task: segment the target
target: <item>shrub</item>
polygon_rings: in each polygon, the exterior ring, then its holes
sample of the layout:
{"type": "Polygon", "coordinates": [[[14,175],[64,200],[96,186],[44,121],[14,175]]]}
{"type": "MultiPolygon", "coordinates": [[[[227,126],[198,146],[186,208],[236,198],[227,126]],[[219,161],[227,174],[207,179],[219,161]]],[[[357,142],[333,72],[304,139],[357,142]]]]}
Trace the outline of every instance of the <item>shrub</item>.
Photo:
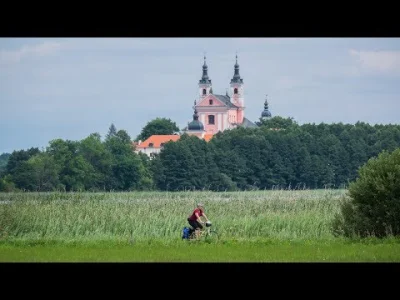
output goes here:
{"type": "Polygon", "coordinates": [[[16,190],[15,188],[15,184],[13,183],[10,175],[7,175],[2,178],[0,178],[0,192],[12,192],[16,190]]]}
{"type": "Polygon", "coordinates": [[[358,176],[356,180],[350,183],[348,192],[349,198],[342,203],[340,209],[340,213],[335,216],[332,226],[334,235],[343,235],[349,237],[357,236],[362,237],[372,236],[383,237],[390,235],[400,235],[400,147],[393,152],[383,151],[376,157],[372,158],[358,170],[358,176]]]}

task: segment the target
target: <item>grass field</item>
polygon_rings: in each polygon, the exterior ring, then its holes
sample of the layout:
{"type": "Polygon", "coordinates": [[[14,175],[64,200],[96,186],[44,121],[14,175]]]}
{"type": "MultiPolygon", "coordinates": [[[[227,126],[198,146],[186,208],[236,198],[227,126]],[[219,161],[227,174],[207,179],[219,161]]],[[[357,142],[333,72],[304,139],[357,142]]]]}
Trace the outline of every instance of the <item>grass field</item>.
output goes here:
{"type": "Polygon", "coordinates": [[[215,193],[211,192],[187,192],[169,193],[163,192],[99,193],[0,193],[0,261],[164,261],[235,261],[239,262],[252,261],[400,261],[400,242],[394,238],[382,240],[372,238],[367,241],[351,241],[333,236],[330,225],[335,213],[339,211],[339,203],[345,196],[346,190],[300,190],[294,191],[278,190],[274,191],[259,191],[215,193]],[[206,213],[213,223],[213,227],[220,233],[220,239],[209,243],[203,242],[194,243],[180,240],[182,228],[187,225],[186,219],[198,201],[205,203],[206,213]]]}
{"type": "Polygon", "coordinates": [[[250,242],[244,242],[227,242],[211,244],[203,243],[196,244],[184,243],[176,243],[162,244],[158,243],[118,244],[103,243],[97,244],[84,243],[75,245],[65,244],[29,245],[25,243],[21,244],[0,244],[0,261],[5,262],[129,262],[400,262],[400,241],[387,241],[383,243],[375,241],[361,242],[334,241],[328,242],[309,242],[305,241],[297,242],[268,241],[250,242]]]}

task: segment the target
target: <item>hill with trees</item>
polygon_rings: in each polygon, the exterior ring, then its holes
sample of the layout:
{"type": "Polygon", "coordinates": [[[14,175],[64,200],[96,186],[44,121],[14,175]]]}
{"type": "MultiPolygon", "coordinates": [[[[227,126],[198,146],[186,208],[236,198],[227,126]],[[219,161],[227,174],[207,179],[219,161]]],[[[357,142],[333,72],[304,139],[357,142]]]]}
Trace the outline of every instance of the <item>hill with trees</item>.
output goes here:
{"type": "MultiPolygon", "coordinates": [[[[207,189],[216,191],[290,188],[294,189],[343,188],[356,178],[358,169],[371,158],[377,156],[383,151],[392,151],[400,147],[400,125],[371,125],[361,122],[354,124],[306,124],[300,125],[291,118],[274,117],[268,120],[260,120],[257,128],[238,128],[218,133],[209,142],[184,134],[178,141],[166,143],[163,150],[151,160],[143,153],[135,154],[131,138],[125,130],[117,130],[113,124],[103,141],[97,132],[80,141],[72,141],[59,139],[50,141],[48,147],[42,151],[37,148],[14,151],[5,158],[3,153],[3,171],[0,175],[0,190],[5,191],[17,190],[40,191],[62,190],[67,191],[101,191],[166,190],[170,191],[207,189]]],[[[177,129],[170,125],[175,123],[168,119],[158,119],[147,124],[160,124],[155,132],[149,125],[137,138],[143,139],[153,134],[160,134],[158,128],[167,128],[161,134],[169,134],[177,129]]]]}

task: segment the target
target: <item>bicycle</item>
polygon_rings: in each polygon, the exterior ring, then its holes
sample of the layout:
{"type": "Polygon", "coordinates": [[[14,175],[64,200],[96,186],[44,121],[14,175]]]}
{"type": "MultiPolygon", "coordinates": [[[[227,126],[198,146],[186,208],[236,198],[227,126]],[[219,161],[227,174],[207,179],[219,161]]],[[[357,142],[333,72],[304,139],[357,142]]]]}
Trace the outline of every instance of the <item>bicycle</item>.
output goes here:
{"type": "Polygon", "coordinates": [[[204,229],[199,230],[199,234],[197,237],[195,230],[192,229],[192,233],[190,234],[189,239],[190,241],[194,241],[207,240],[205,241],[217,240],[219,239],[219,235],[217,231],[215,229],[211,229],[212,223],[209,221],[205,223],[205,227],[202,228],[204,229]]]}

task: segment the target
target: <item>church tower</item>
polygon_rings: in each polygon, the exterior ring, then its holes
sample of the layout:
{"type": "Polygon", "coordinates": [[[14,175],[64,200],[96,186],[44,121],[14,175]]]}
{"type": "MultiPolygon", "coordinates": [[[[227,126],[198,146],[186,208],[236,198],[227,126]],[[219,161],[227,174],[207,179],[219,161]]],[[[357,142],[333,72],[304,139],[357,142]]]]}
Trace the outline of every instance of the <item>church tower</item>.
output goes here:
{"type": "Polygon", "coordinates": [[[243,118],[244,116],[243,112],[244,108],[244,85],[243,80],[240,76],[239,71],[239,65],[237,59],[237,54],[236,57],[236,62],[234,66],[234,74],[232,79],[231,80],[230,85],[232,98],[231,99],[232,103],[238,107],[239,107],[237,118],[237,121],[239,124],[243,122],[243,118]]]}
{"type": "Polygon", "coordinates": [[[190,135],[194,135],[200,138],[203,138],[205,133],[203,122],[199,121],[199,117],[198,112],[196,108],[196,101],[195,99],[193,108],[194,108],[193,120],[189,123],[188,124],[186,131],[186,133],[190,135]]]}
{"type": "Polygon", "coordinates": [[[200,101],[212,92],[212,88],[211,79],[209,79],[208,72],[208,67],[206,63],[206,56],[204,56],[204,60],[202,77],[199,81],[199,91],[200,101]]]}
{"type": "Polygon", "coordinates": [[[261,114],[261,119],[263,120],[267,120],[271,118],[271,113],[268,108],[268,103],[267,98],[264,103],[264,109],[261,114]]]}

